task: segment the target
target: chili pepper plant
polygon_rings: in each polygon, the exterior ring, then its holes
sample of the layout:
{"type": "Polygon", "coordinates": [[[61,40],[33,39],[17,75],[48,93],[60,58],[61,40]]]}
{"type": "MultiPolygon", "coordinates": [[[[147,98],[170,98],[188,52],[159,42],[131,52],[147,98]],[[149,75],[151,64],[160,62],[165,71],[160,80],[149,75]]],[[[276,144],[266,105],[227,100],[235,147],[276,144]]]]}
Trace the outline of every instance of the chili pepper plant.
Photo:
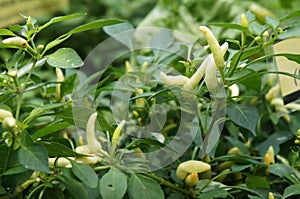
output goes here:
{"type": "Polygon", "coordinates": [[[1,49],[9,52],[1,64],[0,90],[0,194],[1,198],[102,198],[106,199],[117,198],[252,198],[290,198],[300,194],[299,151],[300,132],[299,117],[299,104],[295,103],[285,106],[280,91],[278,74],[299,80],[299,75],[276,70],[275,57],[282,56],[293,62],[300,63],[300,55],[288,53],[274,54],[272,46],[277,42],[299,36],[299,23],[292,20],[299,16],[299,11],[280,18],[265,17],[265,24],[260,23],[252,12],[246,11],[233,23],[211,23],[193,27],[194,31],[187,35],[178,31],[165,28],[135,28],[130,22],[114,19],[95,20],[72,29],[50,41],[39,37],[41,31],[46,35],[48,26],[83,17],[82,13],[56,17],[43,24],[30,16],[24,16],[26,23],[22,25],[14,25],[6,29],[0,29],[1,49]],[[108,38],[101,43],[85,58],[80,57],[74,49],[64,45],[64,41],[76,42],[73,35],[78,33],[85,35],[90,29],[103,29],[108,38]],[[217,26],[236,33],[236,37],[219,39],[214,31],[217,26]]]}

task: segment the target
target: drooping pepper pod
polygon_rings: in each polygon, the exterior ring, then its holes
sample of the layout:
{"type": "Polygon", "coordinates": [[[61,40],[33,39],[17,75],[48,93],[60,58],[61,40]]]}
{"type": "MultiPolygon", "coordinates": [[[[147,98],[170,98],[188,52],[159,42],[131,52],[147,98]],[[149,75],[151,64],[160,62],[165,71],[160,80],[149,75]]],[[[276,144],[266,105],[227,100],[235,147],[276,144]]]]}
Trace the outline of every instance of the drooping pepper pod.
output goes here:
{"type": "Polygon", "coordinates": [[[163,72],[160,72],[160,75],[165,84],[171,86],[181,86],[185,84],[186,84],[186,82],[190,79],[187,77],[182,75],[172,76],[171,75],[167,75],[163,72]]]}
{"type": "Polygon", "coordinates": [[[86,134],[87,146],[91,152],[92,153],[98,153],[102,151],[102,147],[100,143],[100,142],[97,141],[95,134],[95,124],[97,117],[97,112],[91,114],[87,123],[86,130],[86,134]]]}
{"type": "Polygon", "coordinates": [[[0,120],[3,120],[7,117],[13,117],[12,113],[9,111],[4,109],[0,109],[0,120]]]}
{"type": "Polygon", "coordinates": [[[270,101],[278,96],[280,92],[280,86],[279,84],[275,86],[274,86],[269,90],[265,96],[265,99],[268,101],[270,101]]]}
{"type": "Polygon", "coordinates": [[[184,180],[187,176],[190,172],[190,174],[194,172],[199,173],[201,173],[207,171],[211,169],[211,166],[208,164],[204,162],[195,160],[191,160],[184,162],[180,164],[177,168],[176,173],[177,177],[181,180],[184,180]]]}
{"type": "Polygon", "coordinates": [[[56,101],[59,102],[60,102],[61,98],[61,82],[65,81],[64,80],[64,76],[62,70],[60,68],[56,68],[56,76],[57,80],[55,81],[57,81],[56,88],[56,101]]]}
{"type": "Polygon", "coordinates": [[[3,40],[2,43],[5,44],[14,46],[24,48],[28,45],[26,40],[22,38],[17,36],[18,37],[11,37],[3,40]]]}
{"type": "MultiPolygon", "coordinates": [[[[211,71],[215,74],[213,75],[217,74],[211,70],[216,70],[216,66],[215,61],[212,54],[209,54],[205,59],[197,70],[193,75],[185,84],[183,87],[183,88],[187,90],[191,90],[196,87],[196,86],[200,81],[205,73],[210,73],[211,71]]],[[[215,83],[217,83],[217,78],[209,74],[208,75],[207,82],[205,83],[209,82],[209,87],[214,88],[215,88],[215,83]]],[[[228,44],[226,41],[223,45],[222,43],[221,50],[222,55],[223,57],[228,48],[228,44]]]]}
{"type": "Polygon", "coordinates": [[[222,52],[222,50],[218,42],[218,41],[212,32],[208,27],[204,26],[200,26],[199,28],[200,30],[204,35],[208,43],[213,55],[214,60],[216,65],[219,70],[223,70],[223,69],[225,65],[224,59],[224,55],[222,52]]]}
{"type": "Polygon", "coordinates": [[[2,125],[3,129],[8,130],[10,130],[16,126],[16,119],[13,117],[9,117],[11,116],[4,118],[2,122],[2,125]]]}

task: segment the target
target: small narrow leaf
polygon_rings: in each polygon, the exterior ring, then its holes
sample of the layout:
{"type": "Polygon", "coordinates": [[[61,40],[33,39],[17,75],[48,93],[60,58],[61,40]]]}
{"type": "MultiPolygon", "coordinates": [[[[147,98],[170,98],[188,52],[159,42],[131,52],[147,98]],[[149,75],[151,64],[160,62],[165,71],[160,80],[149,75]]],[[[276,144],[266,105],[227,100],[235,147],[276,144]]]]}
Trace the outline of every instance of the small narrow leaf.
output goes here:
{"type": "Polygon", "coordinates": [[[71,162],[72,166],[72,170],[75,175],[87,186],[91,188],[96,188],[98,185],[98,177],[94,170],[89,166],[84,164],[78,163],[74,161],[71,162]]]}
{"type": "Polygon", "coordinates": [[[66,37],[64,36],[70,35],[81,32],[87,31],[89,30],[101,28],[105,26],[112,25],[118,23],[123,22],[122,20],[114,19],[103,19],[101,20],[96,20],[92,22],[85,24],[82,25],[77,27],[61,36],[62,37],[66,37]]]}
{"type": "Polygon", "coordinates": [[[59,22],[68,20],[78,18],[83,16],[86,14],[82,14],[78,13],[79,14],[73,14],[64,16],[60,16],[52,18],[52,19],[43,25],[42,25],[38,28],[38,32],[47,27],[55,23],[58,23],[59,22]]]}
{"type": "Polygon", "coordinates": [[[267,16],[266,17],[266,23],[272,26],[272,27],[275,31],[278,27],[280,23],[281,22],[277,19],[267,16]]]}
{"type": "Polygon", "coordinates": [[[232,121],[236,124],[249,130],[254,135],[256,135],[256,126],[258,121],[259,115],[259,113],[256,107],[249,105],[243,105],[235,104],[231,104],[227,109],[227,114],[232,121]]]}
{"type": "Polygon", "coordinates": [[[80,67],[84,64],[82,60],[76,52],[76,51],[70,48],[61,48],[52,54],[47,56],[48,57],[47,62],[50,65],[54,67],[63,68],[76,68],[80,67]]]}
{"type": "Polygon", "coordinates": [[[20,162],[24,167],[32,170],[36,170],[44,172],[49,172],[48,159],[48,155],[46,150],[41,145],[35,144],[33,144],[29,146],[24,146],[22,145],[18,152],[18,158],[20,162]]]}
{"type": "Polygon", "coordinates": [[[108,173],[107,173],[100,179],[100,183],[99,190],[103,199],[112,199],[110,198],[118,199],[122,199],[126,192],[127,188],[127,176],[119,170],[111,168],[108,173]]]}

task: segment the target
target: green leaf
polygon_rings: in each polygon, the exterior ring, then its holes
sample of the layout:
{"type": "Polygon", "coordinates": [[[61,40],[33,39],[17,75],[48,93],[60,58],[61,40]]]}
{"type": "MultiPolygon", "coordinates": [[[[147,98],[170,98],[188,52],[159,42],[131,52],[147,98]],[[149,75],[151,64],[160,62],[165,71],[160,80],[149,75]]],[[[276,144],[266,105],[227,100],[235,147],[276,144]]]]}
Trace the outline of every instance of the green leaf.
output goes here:
{"type": "Polygon", "coordinates": [[[78,157],[82,156],[82,155],[75,152],[66,146],[60,143],[56,142],[43,141],[39,141],[39,145],[40,143],[47,151],[49,156],[62,157],[78,157]]]}
{"type": "Polygon", "coordinates": [[[72,170],[76,177],[77,177],[87,186],[91,188],[96,188],[98,185],[98,177],[94,170],[89,166],[84,164],[78,163],[74,161],[71,161],[72,166],[72,170]]]}
{"type": "Polygon", "coordinates": [[[21,164],[16,166],[15,166],[5,171],[2,175],[8,175],[19,174],[27,171],[29,169],[27,169],[22,165],[21,164]]]}
{"type": "Polygon", "coordinates": [[[42,137],[49,135],[53,133],[64,129],[70,126],[71,124],[67,122],[59,122],[55,121],[54,123],[51,123],[44,127],[45,128],[40,129],[36,132],[33,134],[32,139],[35,140],[42,137]]]}
{"type": "Polygon", "coordinates": [[[300,16],[300,10],[298,10],[292,13],[290,13],[280,18],[280,20],[281,22],[294,17],[300,16]]]}
{"type": "Polygon", "coordinates": [[[294,184],[296,185],[292,185],[286,188],[284,191],[282,199],[283,199],[287,198],[291,196],[298,195],[300,194],[300,184],[294,184]]]}
{"type": "Polygon", "coordinates": [[[13,32],[7,29],[0,29],[0,36],[16,36],[13,32]]]}
{"type": "Polygon", "coordinates": [[[62,37],[63,37],[77,33],[87,31],[89,30],[101,28],[105,26],[112,25],[118,23],[123,22],[123,20],[113,19],[104,19],[100,20],[96,20],[92,22],[85,24],[82,25],[77,27],[66,33],[61,36],[62,37]]]}
{"type": "Polygon", "coordinates": [[[259,74],[254,70],[248,68],[244,70],[248,70],[250,73],[249,75],[245,76],[241,79],[240,78],[239,82],[247,87],[247,88],[255,90],[256,92],[260,92],[261,86],[261,78],[259,74]]]}
{"type": "Polygon", "coordinates": [[[142,199],[140,198],[147,199],[154,199],[152,198],[159,199],[164,199],[164,194],[159,184],[155,181],[147,177],[145,177],[141,175],[135,174],[131,174],[131,176],[128,185],[128,192],[131,197],[131,198],[136,199],[142,199]]]}
{"type": "Polygon", "coordinates": [[[68,20],[78,18],[86,15],[84,14],[76,13],[78,14],[73,14],[64,16],[60,16],[52,18],[52,19],[43,25],[39,26],[38,28],[38,32],[51,25],[55,23],[58,23],[59,22],[68,20]]]}
{"type": "Polygon", "coordinates": [[[56,177],[62,182],[62,183],[66,188],[71,195],[73,197],[76,199],[85,199],[89,198],[87,190],[83,183],[82,183],[77,180],[76,180],[68,175],[65,174],[65,173],[67,170],[62,169],[63,171],[64,176],[60,175],[56,177]]]}
{"type": "Polygon", "coordinates": [[[4,187],[0,185],[0,195],[3,195],[7,193],[5,188],[4,187]]]}
{"type": "Polygon", "coordinates": [[[50,65],[54,67],[63,68],[76,68],[80,67],[84,64],[82,60],[76,52],[76,51],[70,48],[61,48],[52,54],[47,56],[48,57],[47,62],[50,65]]]}
{"type": "Polygon", "coordinates": [[[103,175],[104,176],[100,179],[100,183],[99,190],[103,199],[112,199],[110,198],[118,199],[122,199],[126,192],[127,188],[127,177],[125,174],[118,170],[113,168],[111,168],[107,173],[103,175]]]}
{"type": "MultiPolygon", "coordinates": [[[[293,54],[285,53],[281,55],[283,56],[290,60],[298,63],[299,65],[300,63],[300,54],[293,54]]],[[[300,27],[299,30],[300,32],[300,27]]],[[[299,36],[299,31],[298,34],[299,36]]]]}
{"type": "Polygon", "coordinates": [[[258,176],[248,175],[245,182],[247,186],[247,187],[252,188],[268,188],[266,189],[270,188],[270,186],[268,182],[265,178],[258,176]]]}
{"type": "Polygon", "coordinates": [[[300,24],[296,24],[298,25],[295,25],[291,27],[283,33],[278,35],[278,38],[282,40],[290,38],[299,38],[300,26],[300,24]]]}
{"type": "Polygon", "coordinates": [[[200,194],[197,198],[205,199],[212,198],[226,198],[229,194],[226,190],[222,189],[213,189],[206,192],[202,193],[200,193],[200,194]]]}
{"type": "Polygon", "coordinates": [[[71,35],[69,35],[64,37],[58,38],[52,41],[47,44],[44,51],[42,52],[44,53],[50,49],[56,46],[69,38],[71,35]]]}
{"type": "Polygon", "coordinates": [[[267,16],[266,16],[265,20],[266,18],[266,23],[270,25],[270,27],[271,25],[273,29],[276,30],[280,24],[280,21],[277,19],[267,16]]]}
{"type": "Polygon", "coordinates": [[[43,146],[37,144],[33,144],[29,146],[27,146],[21,145],[21,147],[18,152],[18,158],[21,164],[25,166],[24,167],[32,170],[36,170],[44,172],[49,172],[48,160],[48,156],[47,152],[43,146]]]}
{"type": "Polygon", "coordinates": [[[229,29],[234,29],[239,30],[243,32],[249,33],[250,35],[249,29],[239,24],[229,23],[210,23],[210,25],[218,26],[229,29]]]}
{"type": "Polygon", "coordinates": [[[256,107],[249,105],[241,105],[233,103],[227,109],[227,114],[232,121],[236,124],[249,130],[254,135],[256,135],[256,128],[259,116],[259,113],[256,107]]]}
{"type": "Polygon", "coordinates": [[[103,29],[106,33],[129,48],[129,49],[133,49],[133,45],[132,40],[134,27],[129,22],[125,22],[123,23],[117,24],[109,26],[105,26],[103,29]]]}
{"type": "Polygon", "coordinates": [[[270,173],[271,173],[280,177],[282,177],[292,174],[293,171],[291,170],[293,169],[288,166],[284,164],[275,163],[277,164],[273,164],[269,166],[269,169],[270,173]]]}

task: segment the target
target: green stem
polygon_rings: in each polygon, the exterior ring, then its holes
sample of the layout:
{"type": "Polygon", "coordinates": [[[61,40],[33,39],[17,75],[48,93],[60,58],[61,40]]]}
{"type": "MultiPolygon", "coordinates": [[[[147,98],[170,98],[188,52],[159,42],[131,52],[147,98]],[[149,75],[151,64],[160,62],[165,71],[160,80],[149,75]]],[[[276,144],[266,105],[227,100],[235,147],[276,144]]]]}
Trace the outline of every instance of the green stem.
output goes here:
{"type": "Polygon", "coordinates": [[[256,59],[250,62],[243,67],[245,68],[253,64],[254,63],[267,59],[271,57],[280,56],[285,56],[290,54],[288,53],[280,53],[276,54],[272,54],[263,56],[256,59]]]}
{"type": "Polygon", "coordinates": [[[155,174],[145,173],[140,174],[148,177],[166,186],[183,194],[187,195],[191,198],[194,198],[193,193],[188,190],[184,189],[181,188],[162,178],[154,175],[155,174]]]}
{"type": "Polygon", "coordinates": [[[36,65],[37,61],[36,59],[33,63],[28,75],[23,85],[23,87],[22,85],[19,89],[20,92],[18,98],[17,107],[15,116],[16,120],[18,120],[20,113],[21,105],[23,97],[24,91],[26,87],[28,82],[29,82],[31,75],[36,65]]]}

